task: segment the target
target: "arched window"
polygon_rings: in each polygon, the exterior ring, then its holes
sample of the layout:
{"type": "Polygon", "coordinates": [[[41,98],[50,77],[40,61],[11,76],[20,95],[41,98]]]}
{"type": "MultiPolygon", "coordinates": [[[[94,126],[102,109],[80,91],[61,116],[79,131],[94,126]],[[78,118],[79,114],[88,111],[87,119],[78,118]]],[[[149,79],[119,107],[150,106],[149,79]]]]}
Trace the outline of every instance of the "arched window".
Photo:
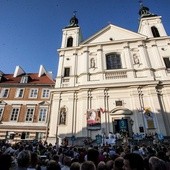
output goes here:
{"type": "Polygon", "coordinates": [[[158,29],[154,26],[152,26],[151,29],[152,33],[154,37],[160,37],[160,35],[158,29]]]}
{"type": "Polygon", "coordinates": [[[67,47],[72,47],[73,45],[73,38],[71,37],[70,36],[67,40],[67,47]]]}
{"type": "Polygon", "coordinates": [[[116,53],[112,53],[107,55],[106,56],[106,65],[108,70],[113,69],[121,69],[122,67],[120,54],[116,53]]]}

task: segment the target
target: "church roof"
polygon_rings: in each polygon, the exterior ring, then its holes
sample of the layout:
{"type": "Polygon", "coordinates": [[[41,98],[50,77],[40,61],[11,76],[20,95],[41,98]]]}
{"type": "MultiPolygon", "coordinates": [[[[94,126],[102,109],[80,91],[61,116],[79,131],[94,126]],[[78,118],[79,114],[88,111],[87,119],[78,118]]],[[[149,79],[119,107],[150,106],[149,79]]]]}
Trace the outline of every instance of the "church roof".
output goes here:
{"type": "Polygon", "coordinates": [[[146,39],[147,37],[138,33],[132,31],[116,26],[112,24],[110,24],[108,25],[101,30],[97,32],[97,33],[93,35],[89,38],[81,43],[82,44],[88,44],[99,43],[113,41],[120,41],[124,40],[128,41],[129,40],[142,39],[146,39]]]}

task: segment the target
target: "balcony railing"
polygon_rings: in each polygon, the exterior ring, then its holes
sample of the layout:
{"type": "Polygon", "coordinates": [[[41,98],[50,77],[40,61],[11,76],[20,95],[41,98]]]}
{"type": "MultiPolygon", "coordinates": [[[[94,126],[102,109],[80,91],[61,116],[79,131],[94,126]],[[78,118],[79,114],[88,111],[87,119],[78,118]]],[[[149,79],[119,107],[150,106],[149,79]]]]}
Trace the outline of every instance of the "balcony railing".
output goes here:
{"type": "Polygon", "coordinates": [[[114,71],[110,72],[106,72],[105,75],[105,79],[118,79],[127,78],[127,72],[125,71],[114,71]]]}
{"type": "Polygon", "coordinates": [[[63,84],[64,83],[68,83],[70,79],[69,77],[65,77],[63,78],[62,79],[63,84]]]}

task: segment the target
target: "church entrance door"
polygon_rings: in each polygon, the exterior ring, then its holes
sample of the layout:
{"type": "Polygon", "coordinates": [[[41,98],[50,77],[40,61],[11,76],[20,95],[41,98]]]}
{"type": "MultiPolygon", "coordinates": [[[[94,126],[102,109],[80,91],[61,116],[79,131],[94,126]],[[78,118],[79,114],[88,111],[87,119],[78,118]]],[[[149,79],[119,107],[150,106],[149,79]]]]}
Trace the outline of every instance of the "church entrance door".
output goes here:
{"type": "Polygon", "coordinates": [[[118,133],[122,134],[123,133],[127,133],[129,136],[129,134],[128,119],[125,118],[121,119],[115,119],[113,122],[113,131],[114,133],[118,133]]]}

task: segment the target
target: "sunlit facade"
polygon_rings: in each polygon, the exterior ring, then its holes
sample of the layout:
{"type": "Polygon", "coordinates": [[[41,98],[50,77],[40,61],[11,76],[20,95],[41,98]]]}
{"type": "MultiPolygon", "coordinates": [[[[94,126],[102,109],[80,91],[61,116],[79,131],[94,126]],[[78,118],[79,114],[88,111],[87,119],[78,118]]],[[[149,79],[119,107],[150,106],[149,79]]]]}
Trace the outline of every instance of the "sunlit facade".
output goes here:
{"type": "Polygon", "coordinates": [[[138,133],[142,134],[149,133],[161,133],[166,136],[170,135],[169,125],[170,121],[170,39],[166,32],[162,22],[161,17],[151,13],[147,7],[142,6],[139,12],[140,18],[139,27],[137,32],[135,32],[110,24],[86,40],[82,40],[81,30],[78,24],[78,20],[75,15],[71,18],[69,26],[63,29],[61,47],[58,51],[59,55],[58,73],[56,79],[55,89],[53,95],[51,109],[51,117],[49,127],[49,134],[48,141],[54,143],[58,138],[70,137],[75,136],[76,138],[87,137],[94,139],[97,134],[104,134],[108,136],[109,132],[118,133],[126,132],[130,137],[134,133],[138,133]]]}

